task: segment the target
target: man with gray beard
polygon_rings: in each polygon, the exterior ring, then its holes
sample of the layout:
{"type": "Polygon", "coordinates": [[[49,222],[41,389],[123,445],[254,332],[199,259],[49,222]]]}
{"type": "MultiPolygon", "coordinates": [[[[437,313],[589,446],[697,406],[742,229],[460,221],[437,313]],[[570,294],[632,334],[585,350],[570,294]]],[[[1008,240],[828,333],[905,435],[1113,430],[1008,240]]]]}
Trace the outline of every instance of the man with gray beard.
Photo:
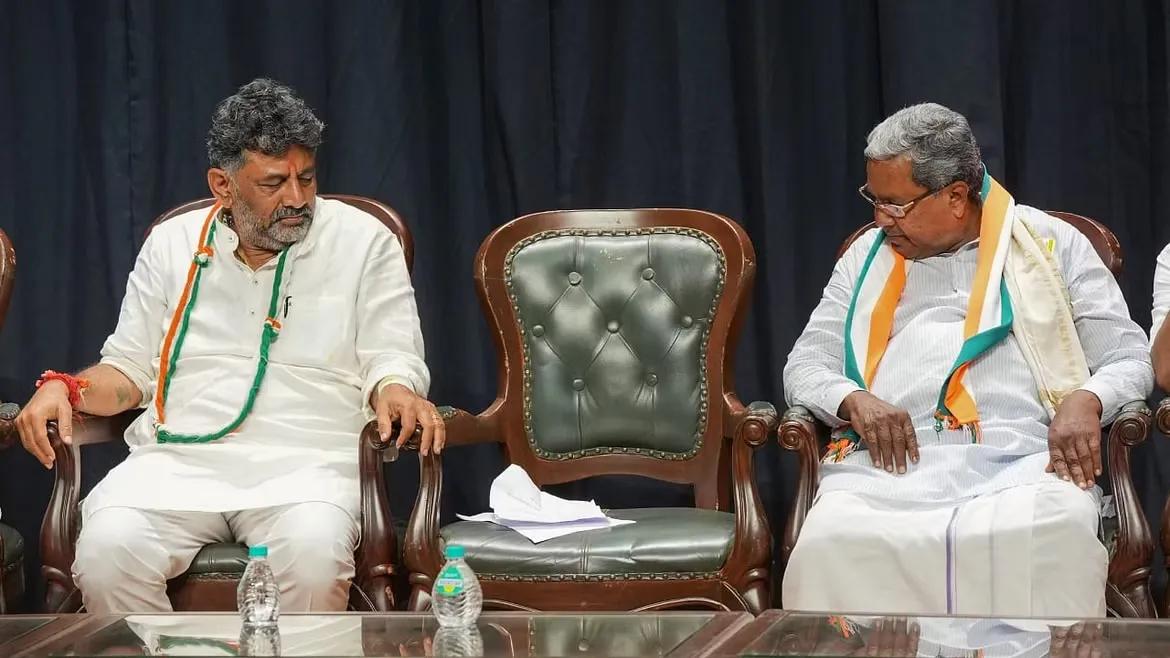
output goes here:
{"type": "Polygon", "coordinates": [[[354,567],[359,508],[357,435],[375,417],[385,439],[395,419],[405,428],[395,438],[400,445],[419,422],[424,427],[420,451],[442,450],[444,425],[426,396],[429,382],[414,294],[399,241],[379,220],[344,203],[317,198],[316,154],[324,126],[289,88],[262,78],[245,85],[216,108],[207,142],[214,207],[181,214],[153,228],[130,275],[117,326],[104,345],[100,363],[76,375],[47,371],[16,422],[24,447],[47,468],[54,466],[45,423],[56,420],[65,443],[71,441],[73,412],[110,416],[137,407],[146,409],[125,433],[132,452],[85,498],[73,572],[89,613],[170,611],[166,582],[184,572],[204,544],[231,541],[267,546],[285,611],[345,610],[354,567]]]}

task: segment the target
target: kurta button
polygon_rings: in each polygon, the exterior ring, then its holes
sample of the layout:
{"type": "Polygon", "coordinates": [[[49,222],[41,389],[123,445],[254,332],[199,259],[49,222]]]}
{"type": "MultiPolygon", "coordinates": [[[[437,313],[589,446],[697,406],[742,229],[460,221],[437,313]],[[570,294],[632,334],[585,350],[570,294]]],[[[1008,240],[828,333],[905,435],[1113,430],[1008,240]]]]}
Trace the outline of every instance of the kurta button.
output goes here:
{"type": "Polygon", "coordinates": [[[585,383],[583,379],[577,379],[572,380],[572,386],[574,390],[578,391],[582,391],[585,387],[585,383]]]}
{"type": "Polygon", "coordinates": [[[619,323],[616,321],[611,321],[607,324],[607,328],[610,333],[617,333],[620,327],[619,323]]]}
{"type": "Polygon", "coordinates": [[[568,276],[568,280],[570,284],[575,286],[581,283],[582,277],[580,273],[576,272],[570,272],[568,276]]]}
{"type": "Polygon", "coordinates": [[[681,319],[681,324],[684,328],[688,328],[692,326],[694,321],[692,317],[688,315],[684,315],[681,319]]]}
{"type": "Polygon", "coordinates": [[[653,373],[649,373],[646,377],[646,383],[650,386],[655,386],[658,381],[657,375],[653,373]]]}
{"type": "Polygon", "coordinates": [[[653,280],[655,273],[652,268],[645,268],[642,273],[642,278],[646,280],[653,280]]]}
{"type": "Polygon", "coordinates": [[[532,335],[535,337],[540,337],[544,335],[545,331],[544,327],[541,325],[535,325],[532,329],[532,335]]]}

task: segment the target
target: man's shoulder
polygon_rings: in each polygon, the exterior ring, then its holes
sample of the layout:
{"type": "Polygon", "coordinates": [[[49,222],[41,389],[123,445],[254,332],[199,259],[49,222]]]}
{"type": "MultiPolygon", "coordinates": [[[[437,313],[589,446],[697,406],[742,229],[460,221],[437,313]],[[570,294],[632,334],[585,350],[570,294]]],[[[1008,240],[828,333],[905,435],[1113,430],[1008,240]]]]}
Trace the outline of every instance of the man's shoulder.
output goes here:
{"type": "Polygon", "coordinates": [[[205,206],[173,216],[165,221],[152,225],[141,249],[141,255],[153,255],[150,259],[158,265],[169,259],[167,254],[184,254],[189,256],[195,250],[201,231],[211,207],[205,206]]]}
{"type": "Polygon", "coordinates": [[[860,265],[865,259],[873,248],[874,243],[878,238],[881,233],[881,229],[875,226],[865,231],[854,240],[848,247],[842,255],[838,262],[856,265],[860,265]]]}

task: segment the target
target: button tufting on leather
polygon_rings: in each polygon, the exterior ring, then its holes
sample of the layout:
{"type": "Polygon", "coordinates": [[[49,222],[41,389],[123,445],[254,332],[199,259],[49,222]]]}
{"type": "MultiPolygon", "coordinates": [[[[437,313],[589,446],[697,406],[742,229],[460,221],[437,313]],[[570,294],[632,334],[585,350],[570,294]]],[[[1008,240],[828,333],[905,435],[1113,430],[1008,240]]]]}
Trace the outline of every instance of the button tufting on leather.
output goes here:
{"type": "Polygon", "coordinates": [[[559,235],[534,241],[516,252],[507,280],[518,319],[525,327],[525,422],[529,440],[540,451],[553,455],[598,451],[652,450],[678,457],[696,449],[705,417],[705,342],[701,339],[719,296],[722,272],[718,254],[709,243],[689,234],[654,234],[652,250],[645,235],[559,235]],[[670,257],[650,266],[646,254],[670,253],[670,257]],[[670,381],[662,380],[663,391],[658,391],[659,370],[670,373],[670,381]]]}

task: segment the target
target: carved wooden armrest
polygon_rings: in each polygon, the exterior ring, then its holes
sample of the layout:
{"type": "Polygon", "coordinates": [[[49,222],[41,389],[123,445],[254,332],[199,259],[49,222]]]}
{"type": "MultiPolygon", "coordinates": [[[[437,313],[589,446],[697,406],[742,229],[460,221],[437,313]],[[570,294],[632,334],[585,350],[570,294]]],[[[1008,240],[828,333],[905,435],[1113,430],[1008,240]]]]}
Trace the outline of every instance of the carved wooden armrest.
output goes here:
{"type": "MultiPolygon", "coordinates": [[[[444,423],[446,435],[446,446],[491,442],[499,442],[501,438],[494,414],[475,415],[463,410],[448,406],[441,406],[436,408],[444,423]]],[[[370,421],[362,434],[368,437],[369,447],[382,452],[384,461],[396,461],[399,450],[395,444],[395,439],[400,433],[401,426],[396,420],[392,425],[389,440],[383,442],[378,434],[376,421],[370,421]]],[[[418,451],[423,429],[421,424],[416,423],[414,432],[401,447],[403,451],[418,451]]]]}
{"type": "Polygon", "coordinates": [[[355,554],[356,562],[356,579],[358,588],[366,598],[371,611],[389,612],[396,608],[392,588],[392,578],[395,572],[394,562],[397,540],[394,533],[382,465],[386,451],[397,452],[392,442],[382,442],[375,423],[366,424],[359,437],[359,457],[360,527],[362,540],[355,554]]]}
{"type": "Polygon", "coordinates": [[[1108,572],[1107,602],[1110,609],[1124,616],[1153,616],[1153,608],[1149,595],[1150,562],[1154,549],[1153,537],[1133,483],[1130,449],[1144,442],[1150,435],[1153,423],[1152,414],[1144,400],[1135,400],[1124,405],[1109,429],[1107,445],[1109,474],[1117,515],[1118,528],[1115,538],[1115,545],[1108,572]]]}
{"type": "Polygon", "coordinates": [[[779,414],[774,405],[768,402],[756,401],[742,408],[733,414],[733,429],[732,436],[738,441],[742,441],[754,449],[763,445],[768,439],[776,433],[780,425],[779,414]]]}
{"type": "Polygon", "coordinates": [[[765,402],[754,402],[745,407],[736,399],[729,399],[726,406],[732,429],[732,492],[735,516],[735,540],[725,565],[725,570],[739,592],[744,592],[749,610],[757,614],[770,605],[771,530],[759,496],[753,460],[754,452],[776,433],[779,423],[779,414],[772,404],[765,402]]]}
{"type": "Polygon", "coordinates": [[[51,612],[74,612],[80,608],[80,599],[72,580],[71,572],[80,520],[79,509],[81,446],[121,440],[128,425],[139,413],[138,409],[109,417],[80,414],[73,421],[72,442],[68,445],[62,442],[56,422],[49,422],[47,429],[48,438],[55,455],[54,483],[41,528],[40,538],[43,575],[46,580],[45,609],[51,612]]]}
{"type": "Polygon", "coordinates": [[[1170,436],[1170,397],[1165,397],[1158,405],[1155,416],[1156,427],[1160,433],[1170,436]]]}
{"type": "MultiPolygon", "coordinates": [[[[1109,432],[1109,441],[1119,441],[1129,447],[1133,447],[1142,443],[1150,436],[1153,423],[1151,411],[1144,400],[1134,400],[1124,405],[1111,425],[1109,432]]],[[[1161,429],[1162,411],[1168,401],[1164,400],[1158,409],[1159,417],[1159,429],[1161,429]]]]}
{"type": "Polygon", "coordinates": [[[9,402],[4,403],[0,403],[0,449],[6,448],[18,441],[18,433],[15,426],[15,419],[20,414],[20,409],[19,405],[9,402]]]}
{"type": "Polygon", "coordinates": [[[782,558],[785,565],[797,540],[802,526],[814,499],[819,478],[819,463],[820,449],[818,443],[818,423],[810,410],[798,405],[794,405],[784,412],[778,432],[779,444],[787,450],[796,452],[799,460],[798,475],[795,495],[783,538],[782,558]]]}
{"type": "MultiPolygon", "coordinates": [[[[438,572],[442,565],[442,557],[439,547],[439,525],[443,475],[441,455],[432,451],[419,459],[420,479],[416,502],[406,530],[404,558],[413,579],[438,572]]],[[[446,435],[446,447],[483,443],[500,442],[502,438],[498,418],[499,400],[487,410],[477,415],[449,406],[438,407],[438,412],[443,419],[446,435]]],[[[418,430],[402,448],[409,450],[418,450],[418,430]]]]}

